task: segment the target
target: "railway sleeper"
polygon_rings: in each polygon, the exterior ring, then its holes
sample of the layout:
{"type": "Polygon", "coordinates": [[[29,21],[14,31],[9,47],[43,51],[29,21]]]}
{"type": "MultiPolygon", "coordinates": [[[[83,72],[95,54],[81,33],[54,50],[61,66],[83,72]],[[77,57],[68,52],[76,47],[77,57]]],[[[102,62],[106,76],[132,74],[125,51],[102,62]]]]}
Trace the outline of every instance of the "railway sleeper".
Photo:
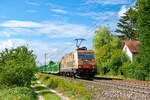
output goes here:
{"type": "MultiPolygon", "coordinates": [[[[116,83],[112,83],[112,84],[122,86],[133,88],[140,89],[144,89],[145,91],[149,91],[150,89],[150,88],[146,87],[143,87],[142,85],[142,87],[139,85],[126,84],[122,84],[118,83],[120,84],[116,83]]],[[[107,83],[108,83],[108,82],[107,81],[107,83]]]]}
{"type": "Polygon", "coordinates": [[[111,86],[115,88],[122,88],[128,91],[132,91],[132,92],[145,94],[150,94],[148,91],[148,93],[144,91],[138,90],[133,88],[127,87],[129,88],[124,87],[111,84],[105,83],[102,84],[104,85],[111,86]]]}
{"type": "Polygon", "coordinates": [[[129,92],[129,91],[135,93],[136,94],[137,93],[144,94],[150,96],[150,91],[146,91],[149,90],[149,87],[148,90],[145,86],[143,90],[143,86],[142,89],[139,85],[133,86],[131,85],[133,84],[129,84],[125,83],[125,84],[120,83],[116,83],[107,81],[102,81],[102,80],[98,82],[96,81],[97,82],[92,82],[94,83],[103,85],[108,86],[110,86],[114,88],[120,88],[124,89],[129,92]]]}

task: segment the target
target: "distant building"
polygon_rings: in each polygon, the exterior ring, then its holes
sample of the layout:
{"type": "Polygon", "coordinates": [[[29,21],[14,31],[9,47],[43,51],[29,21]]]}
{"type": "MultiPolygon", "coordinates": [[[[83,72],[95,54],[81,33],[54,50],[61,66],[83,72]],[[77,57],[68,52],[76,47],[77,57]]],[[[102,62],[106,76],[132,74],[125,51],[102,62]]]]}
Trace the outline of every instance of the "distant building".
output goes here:
{"type": "Polygon", "coordinates": [[[136,56],[136,55],[139,51],[140,46],[140,42],[139,41],[125,40],[124,41],[122,46],[122,50],[126,52],[126,53],[129,57],[132,62],[133,60],[136,56]]]}

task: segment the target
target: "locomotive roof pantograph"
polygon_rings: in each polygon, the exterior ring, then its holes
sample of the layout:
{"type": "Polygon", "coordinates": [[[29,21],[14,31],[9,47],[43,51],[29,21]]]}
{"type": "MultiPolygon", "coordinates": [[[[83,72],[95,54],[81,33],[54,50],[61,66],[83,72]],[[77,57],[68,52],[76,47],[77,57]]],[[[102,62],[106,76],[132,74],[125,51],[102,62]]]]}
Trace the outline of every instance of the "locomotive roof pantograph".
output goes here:
{"type": "Polygon", "coordinates": [[[77,49],[82,49],[80,47],[82,42],[86,40],[82,38],[77,38],[76,40],[75,38],[76,44],[77,49]]]}

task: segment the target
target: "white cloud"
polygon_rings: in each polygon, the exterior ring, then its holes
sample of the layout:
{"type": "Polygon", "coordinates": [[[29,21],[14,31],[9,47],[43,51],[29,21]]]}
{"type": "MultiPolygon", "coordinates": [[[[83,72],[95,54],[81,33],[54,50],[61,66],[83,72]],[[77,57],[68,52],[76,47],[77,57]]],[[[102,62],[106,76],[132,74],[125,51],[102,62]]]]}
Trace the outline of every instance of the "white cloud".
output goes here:
{"type": "Polygon", "coordinates": [[[106,11],[108,12],[92,12],[84,13],[80,13],[81,16],[90,16],[92,19],[97,20],[109,20],[115,17],[116,17],[116,12],[112,12],[106,11]]]}
{"type": "Polygon", "coordinates": [[[34,6],[39,6],[40,4],[36,2],[26,1],[25,2],[26,4],[34,6]]]}
{"type": "Polygon", "coordinates": [[[18,46],[27,45],[27,41],[22,39],[10,39],[6,40],[0,40],[0,46],[1,44],[0,49],[0,51],[4,50],[6,48],[10,48],[8,49],[12,48],[16,48],[18,46]]]}
{"type": "Polygon", "coordinates": [[[60,9],[51,9],[52,13],[53,12],[64,14],[67,14],[68,12],[64,10],[60,9]]]}
{"type": "Polygon", "coordinates": [[[11,40],[6,40],[8,41],[4,41],[0,43],[1,44],[0,48],[1,50],[5,48],[12,48],[13,46],[13,44],[11,40]]]}
{"type": "Polygon", "coordinates": [[[0,16],[0,18],[4,19],[8,18],[5,16],[0,16]]]}
{"type": "Polygon", "coordinates": [[[32,36],[39,36],[44,34],[47,36],[45,37],[54,38],[62,38],[75,37],[73,38],[78,37],[89,37],[93,36],[93,29],[92,29],[89,27],[85,25],[79,24],[62,23],[61,22],[57,23],[53,22],[46,21],[48,22],[40,22],[40,23],[29,21],[20,21],[14,20],[10,20],[0,24],[1,27],[4,27],[2,31],[0,31],[1,35],[0,33],[0,36],[6,35],[4,36],[10,37],[11,35],[15,35],[32,36]]]}
{"type": "Polygon", "coordinates": [[[129,3],[128,0],[87,0],[87,4],[89,4],[94,3],[95,5],[95,3],[98,4],[106,5],[110,4],[111,5],[124,4],[128,4],[129,3]]]}
{"type": "Polygon", "coordinates": [[[73,24],[63,23],[62,24],[52,23],[53,24],[48,24],[46,25],[42,28],[38,30],[40,33],[44,33],[48,35],[49,33],[49,37],[54,38],[58,38],[62,37],[60,38],[67,37],[79,37],[86,36],[84,37],[89,36],[93,35],[92,34],[91,29],[88,27],[84,25],[77,24],[73,24]]]}
{"type": "Polygon", "coordinates": [[[38,11],[34,10],[26,10],[26,12],[32,13],[36,13],[38,11]]]}
{"type": "Polygon", "coordinates": [[[118,19],[118,12],[108,11],[104,11],[106,12],[93,12],[81,13],[78,15],[83,16],[84,16],[92,18],[96,29],[100,27],[100,26],[103,27],[109,27],[111,31],[115,31],[114,30],[116,27],[118,19]]]}
{"type": "Polygon", "coordinates": [[[69,42],[59,42],[59,43],[57,42],[53,43],[49,42],[45,42],[34,40],[31,41],[22,39],[9,39],[7,40],[0,40],[0,51],[4,50],[6,48],[13,48],[11,47],[16,48],[17,46],[21,46],[23,45],[28,46],[29,49],[34,51],[34,54],[38,55],[37,56],[37,61],[38,61],[43,64],[44,64],[44,53],[47,53],[47,63],[51,60],[57,61],[61,59],[63,55],[64,56],[67,53],[71,53],[69,52],[73,51],[74,47],[74,44],[69,42]]]}
{"type": "MultiPolygon", "coordinates": [[[[35,31],[31,30],[33,29],[23,28],[14,27],[16,28],[11,27],[13,28],[9,27],[9,28],[5,28],[1,31],[0,32],[1,33],[0,36],[2,37],[6,36],[4,37],[18,36],[22,35],[23,36],[33,36],[35,31]]],[[[38,34],[37,33],[37,35],[38,35],[38,34]]]]}
{"type": "Polygon", "coordinates": [[[30,27],[28,28],[37,27],[41,27],[43,26],[39,23],[34,22],[30,21],[21,21],[13,20],[9,20],[1,24],[0,25],[2,27],[30,27]]]}
{"type": "Polygon", "coordinates": [[[52,8],[56,8],[59,9],[57,8],[61,9],[65,8],[59,5],[53,4],[55,3],[48,2],[46,3],[45,4],[45,5],[50,7],[52,8]]]}
{"type": "Polygon", "coordinates": [[[118,16],[120,17],[125,15],[123,14],[129,9],[125,6],[122,6],[121,10],[118,12],[118,16]]]}

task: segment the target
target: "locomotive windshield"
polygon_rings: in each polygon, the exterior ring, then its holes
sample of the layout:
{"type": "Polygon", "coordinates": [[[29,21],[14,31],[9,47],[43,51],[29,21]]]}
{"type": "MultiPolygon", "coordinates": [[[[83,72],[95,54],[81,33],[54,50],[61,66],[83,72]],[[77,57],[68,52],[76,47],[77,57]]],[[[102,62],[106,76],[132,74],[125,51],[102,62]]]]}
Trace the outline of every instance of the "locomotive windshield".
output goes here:
{"type": "Polygon", "coordinates": [[[94,59],[94,53],[84,52],[79,52],[78,54],[78,58],[81,59],[94,59]]]}

